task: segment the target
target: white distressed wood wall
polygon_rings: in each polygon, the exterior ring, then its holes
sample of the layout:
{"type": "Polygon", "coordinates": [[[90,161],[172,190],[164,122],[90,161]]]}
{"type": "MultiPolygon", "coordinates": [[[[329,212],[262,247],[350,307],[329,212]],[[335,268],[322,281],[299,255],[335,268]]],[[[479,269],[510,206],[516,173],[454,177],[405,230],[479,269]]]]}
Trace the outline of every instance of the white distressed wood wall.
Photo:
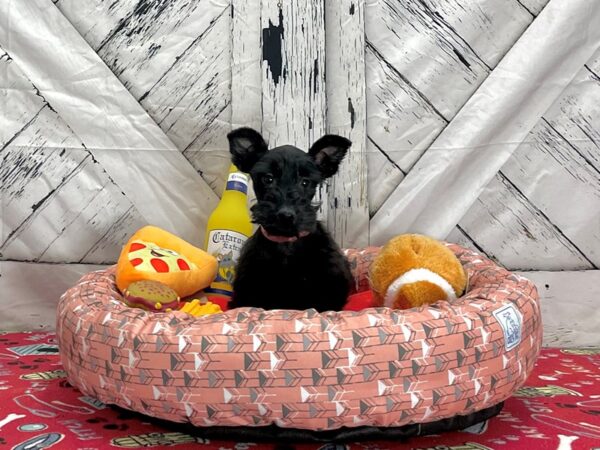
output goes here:
{"type": "MultiPolygon", "coordinates": [[[[450,184],[417,194],[404,186],[420,186],[417,177],[425,178],[436,169],[438,162],[457,158],[462,149],[434,145],[451,128],[458,113],[483,113],[469,104],[504,57],[518,46],[536,42],[525,32],[529,26],[541,28],[553,19],[552,12],[539,19],[548,1],[507,1],[461,1],[381,1],[368,3],[366,16],[367,66],[369,205],[371,213],[371,243],[383,243],[389,234],[413,231],[437,232],[435,214],[443,221],[445,208],[459,210],[472,201],[470,191],[447,197],[456,201],[449,204],[434,204],[435,199],[456,188],[450,184]],[[413,195],[418,196],[425,220],[406,221],[406,217],[414,206],[413,195]],[[413,182],[403,183],[410,174],[413,182]]],[[[557,66],[546,68],[547,84],[554,84],[553,72],[568,82],[554,95],[545,92],[549,108],[528,118],[532,126],[521,131],[528,133],[458,221],[450,234],[435,236],[460,243],[483,252],[511,269],[534,270],[570,270],[597,269],[600,240],[599,138],[600,120],[596,91],[600,89],[597,64],[600,41],[597,33],[585,43],[572,41],[573,51],[584,48],[572,74],[560,73],[563,55],[555,46],[557,66]]],[[[574,29],[578,19],[583,26],[598,20],[598,8],[580,1],[567,4],[552,1],[548,8],[555,8],[574,29]]],[[[457,166],[454,183],[460,189],[462,177],[481,178],[481,171],[469,171],[470,165],[457,166]]],[[[530,45],[530,53],[543,61],[552,59],[551,49],[530,45]]],[[[504,151],[502,145],[481,147],[478,152],[499,153],[504,151]]],[[[554,37],[550,33],[546,41],[569,40],[562,34],[554,37]]],[[[509,98],[508,102],[518,104],[526,99],[509,98]]],[[[497,95],[509,95],[495,85],[497,95]]],[[[484,137],[492,140],[492,131],[484,137]]]]}
{"type": "Polygon", "coordinates": [[[366,78],[365,55],[365,0],[341,0],[334,2],[326,2],[326,47],[327,101],[328,111],[327,115],[328,133],[338,134],[349,138],[353,144],[330,185],[327,225],[342,247],[366,247],[369,242],[369,223],[366,142],[366,78]]]}
{"type": "MultiPolygon", "coordinates": [[[[153,216],[146,205],[160,198],[150,194],[146,203],[136,191],[134,184],[177,192],[170,198],[177,201],[187,193],[164,173],[154,175],[161,182],[153,186],[143,176],[131,183],[131,174],[111,167],[129,159],[154,161],[173,146],[217,196],[221,192],[228,159],[225,135],[231,126],[250,125],[261,129],[272,145],[293,142],[304,149],[325,132],[341,133],[356,142],[339,175],[325,187],[323,216],[342,245],[367,245],[369,236],[369,215],[375,220],[397,205],[388,199],[438,138],[543,10],[548,0],[409,1],[405,0],[313,2],[265,0],[171,1],[35,0],[29,18],[39,14],[40,26],[60,26],[62,46],[49,61],[57,60],[72,47],[103,62],[114,76],[109,92],[93,92],[85,100],[98,103],[106,95],[120,108],[140,106],[148,116],[131,123],[148,143],[149,122],[158,125],[166,143],[118,158],[106,156],[111,153],[127,154],[113,125],[94,116],[78,122],[68,115],[82,115],[74,105],[53,104],[34,80],[43,76],[44,67],[31,67],[26,47],[7,48],[10,41],[2,42],[3,114],[2,254],[4,259],[55,262],[109,263],[115,259],[119,246],[134,229],[149,220],[161,221],[160,213],[153,216]],[[89,134],[117,134],[112,141],[84,135],[89,134]]],[[[525,143],[508,159],[460,220],[447,238],[478,249],[511,268],[533,270],[596,269],[600,263],[598,116],[598,55],[593,55],[530,131],[525,143]]],[[[189,203],[186,209],[209,210],[216,198],[205,192],[189,203]]],[[[181,227],[186,238],[198,241],[204,223],[198,223],[195,237],[192,225],[181,227]]],[[[18,34],[14,23],[4,22],[3,38],[18,34]]],[[[399,225],[388,227],[389,233],[412,231],[399,225]]],[[[375,230],[370,243],[379,244],[384,240],[375,230]]],[[[168,197],[151,208],[163,210],[168,197]]],[[[188,214],[201,221],[206,214],[188,214]]],[[[93,63],[90,70],[104,73],[93,63]]]]}
{"type": "Polygon", "coordinates": [[[305,2],[298,0],[33,0],[0,4],[0,207],[1,219],[0,262],[25,261],[58,264],[108,264],[114,262],[123,243],[134,230],[151,221],[200,244],[206,218],[221,194],[229,161],[226,134],[232,127],[250,125],[262,131],[272,146],[291,142],[304,149],[325,132],[343,134],[355,142],[337,177],[324,186],[322,216],[342,246],[380,245],[392,234],[421,231],[479,250],[510,269],[533,271],[596,271],[600,265],[600,37],[592,24],[600,21],[600,4],[583,0],[354,0],[305,2]],[[480,166],[469,163],[468,149],[450,148],[464,136],[455,130],[466,124],[493,122],[494,115],[471,121],[489,93],[520,108],[479,134],[477,142],[490,141],[473,154],[480,166]],[[507,73],[506,62],[523,60],[522,71],[527,71],[528,55],[520,50],[527,47],[541,77],[540,87],[521,98],[503,98],[502,79],[520,72],[507,73]],[[569,23],[580,31],[576,34],[550,33],[569,23]],[[468,184],[461,178],[481,175],[480,181],[468,184]],[[563,59],[556,67],[543,65],[552,60],[563,59]],[[427,175],[441,172],[430,184],[427,175]],[[545,31],[547,39],[533,39],[545,31]]]}

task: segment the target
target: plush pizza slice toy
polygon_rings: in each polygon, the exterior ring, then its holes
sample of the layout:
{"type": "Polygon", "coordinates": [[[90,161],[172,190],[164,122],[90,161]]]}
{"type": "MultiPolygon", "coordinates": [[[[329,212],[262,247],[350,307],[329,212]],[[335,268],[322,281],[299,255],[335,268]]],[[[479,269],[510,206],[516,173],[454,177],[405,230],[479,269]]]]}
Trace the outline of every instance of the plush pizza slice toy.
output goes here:
{"type": "Polygon", "coordinates": [[[186,257],[172,250],[166,248],[162,248],[153,243],[140,240],[136,240],[131,243],[129,248],[128,257],[129,261],[138,271],[160,273],[165,273],[192,270],[197,270],[197,266],[186,257]]]}
{"type": "Polygon", "coordinates": [[[117,266],[116,277],[117,286],[122,293],[126,291],[129,285],[139,280],[151,280],[160,282],[171,288],[182,298],[198,292],[208,286],[216,276],[217,260],[211,255],[166,231],[154,226],[146,226],[137,231],[123,247],[117,266]]]}

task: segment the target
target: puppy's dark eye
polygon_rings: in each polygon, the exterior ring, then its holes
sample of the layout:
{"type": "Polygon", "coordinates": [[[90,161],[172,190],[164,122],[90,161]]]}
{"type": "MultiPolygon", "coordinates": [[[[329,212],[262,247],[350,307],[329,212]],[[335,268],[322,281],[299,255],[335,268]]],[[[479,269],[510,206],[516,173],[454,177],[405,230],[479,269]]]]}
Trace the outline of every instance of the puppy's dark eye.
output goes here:
{"type": "Polygon", "coordinates": [[[304,178],[301,182],[301,185],[304,187],[308,187],[310,183],[309,180],[305,179],[304,178]]]}
{"type": "Polygon", "coordinates": [[[266,174],[268,175],[263,175],[262,179],[263,183],[268,185],[273,183],[274,179],[273,176],[266,174]]]}

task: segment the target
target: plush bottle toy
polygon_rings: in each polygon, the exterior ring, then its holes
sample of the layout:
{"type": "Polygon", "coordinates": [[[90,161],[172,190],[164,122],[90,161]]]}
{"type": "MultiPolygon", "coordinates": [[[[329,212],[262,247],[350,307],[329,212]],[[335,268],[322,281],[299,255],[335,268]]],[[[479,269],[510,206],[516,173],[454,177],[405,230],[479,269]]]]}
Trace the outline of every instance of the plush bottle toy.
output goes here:
{"type": "Polygon", "coordinates": [[[373,306],[385,306],[397,309],[406,309],[433,303],[439,300],[451,300],[461,296],[467,286],[467,276],[460,262],[453,252],[439,241],[425,236],[414,234],[408,234],[395,237],[384,246],[371,265],[369,271],[369,277],[371,288],[373,292],[373,306]]]}

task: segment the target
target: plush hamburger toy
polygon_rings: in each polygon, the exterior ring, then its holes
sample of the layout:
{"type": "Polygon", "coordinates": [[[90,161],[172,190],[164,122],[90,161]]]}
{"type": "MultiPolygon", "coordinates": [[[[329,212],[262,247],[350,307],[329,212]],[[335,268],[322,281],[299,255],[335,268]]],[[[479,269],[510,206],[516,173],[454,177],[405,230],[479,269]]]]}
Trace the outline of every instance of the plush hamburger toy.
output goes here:
{"type": "Polygon", "coordinates": [[[131,283],[123,293],[123,296],[126,304],[131,307],[136,307],[147,310],[152,311],[168,312],[178,308],[180,299],[176,291],[165,285],[159,282],[151,280],[142,280],[131,283]]]}
{"type": "Polygon", "coordinates": [[[129,307],[135,307],[150,311],[163,312],[169,312],[177,309],[196,317],[223,312],[220,306],[211,302],[195,299],[191,301],[180,303],[180,298],[174,290],[162,283],[151,280],[142,280],[131,283],[123,293],[124,301],[129,307]]]}
{"type": "Polygon", "coordinates": [[[424,236],[415,234],[399,235],[389,241],[382,249],[373,262],[369,270],[369,277],[371,288],[373,292],[373,306],[385,306],[397,309],[407,309],[427,304],[434,303],[439,300],[451,300],[461,296],[467,286],[467,276],[461,264],[452,251],[437,240],[424,236]]]}

